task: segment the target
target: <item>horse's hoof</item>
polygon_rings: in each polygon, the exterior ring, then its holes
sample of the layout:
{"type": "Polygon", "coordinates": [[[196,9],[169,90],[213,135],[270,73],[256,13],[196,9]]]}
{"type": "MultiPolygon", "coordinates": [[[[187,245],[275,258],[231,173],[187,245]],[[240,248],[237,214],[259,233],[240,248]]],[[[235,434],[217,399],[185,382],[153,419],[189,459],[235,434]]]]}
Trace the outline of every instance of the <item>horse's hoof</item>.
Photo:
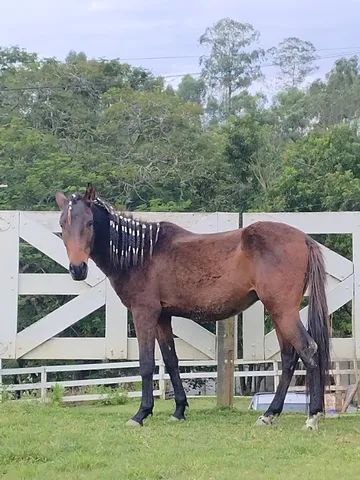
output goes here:
{"type": "Polygon", "coordinates": [[[318,423],[316,422],[314,422],[310,419],[308,419],[305,424],[303,428],[303,430],[310,431],[317,431],[318,429],[318,423]]]}
{"type": "Polygon", "coordinates": [[[265,416],[263,415],[259,417],[255,423],[256,426],[271,426],[273,423],[273,416],[265,416]]]}
{"type": "Polygon", "coordinates": [[[303,428],[304,430],[313,431],[317,431],[319,428],[319,421],[322,416],[321,412],[310,417],[306,420],[305,425],[303,428]]]}
{"type": "Polygon", "coordinates": [[[178,422],[183,421],[186,419],[184,418],[178,418],[173,415],[172,414],[169,418],[169,421],[174,422],[178,422]]]}
{"type": "Polygon", "coordinates": [[[142,425],[138,422],[132,419],[131,419],[126,422],[126,426],[131,427],[141,427],[142,425]]]}

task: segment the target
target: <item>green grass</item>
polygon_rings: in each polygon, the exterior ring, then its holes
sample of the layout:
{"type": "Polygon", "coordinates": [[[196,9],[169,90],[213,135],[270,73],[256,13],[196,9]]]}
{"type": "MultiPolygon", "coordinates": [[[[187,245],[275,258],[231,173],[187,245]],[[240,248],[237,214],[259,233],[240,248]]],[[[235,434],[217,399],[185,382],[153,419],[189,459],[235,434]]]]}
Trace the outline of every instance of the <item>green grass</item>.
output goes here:
{"type": "Polygon", "coordinates": [[[12,480],[32,479],[101,480],[116,479],[169,480],[262,479],[267,480],[360,479],[360,415],[355,414],[322,421],[319,433],[301,431],[306,416],[297,414],[285,414],[276,427],[265,428],[253,427],[257,413],[247,411],[248,400],[237,400],[233,410],[218,410],[213,399],[192,399],[187,422],[171,423],[168,418],[173,409],[173,401],[156,401],[154,417],[148,419],[144,428],[130,428],[125,426],[125,422],[136,410],[138,402],[131,401],[125,405],[109,406],[100,405],[64,406],[9,402],[0,404],[0,478],[12,480]]]}

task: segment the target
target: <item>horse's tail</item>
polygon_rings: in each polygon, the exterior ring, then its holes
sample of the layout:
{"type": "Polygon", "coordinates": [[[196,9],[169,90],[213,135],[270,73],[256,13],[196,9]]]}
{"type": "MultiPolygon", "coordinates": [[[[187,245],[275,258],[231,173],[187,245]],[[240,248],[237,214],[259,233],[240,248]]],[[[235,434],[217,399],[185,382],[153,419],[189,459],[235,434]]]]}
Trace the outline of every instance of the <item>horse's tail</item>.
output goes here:
{"type": "Polygon", "coordinates": [[[329,322],[329,317],[325,291],[326,275],[323,256],[319,246],[312,238],[307,237],[307,244],[309,253],[309,257],[307,271],[307,285],[309,289],[308,324],[308,331],[310,335],[316,343],[318,347],[317,352],[315,357],[319,367],[320,373],[320,382],[321,392],[324,392],[327,382],[330,363],[329,339],[330,335],[329,322]]]}

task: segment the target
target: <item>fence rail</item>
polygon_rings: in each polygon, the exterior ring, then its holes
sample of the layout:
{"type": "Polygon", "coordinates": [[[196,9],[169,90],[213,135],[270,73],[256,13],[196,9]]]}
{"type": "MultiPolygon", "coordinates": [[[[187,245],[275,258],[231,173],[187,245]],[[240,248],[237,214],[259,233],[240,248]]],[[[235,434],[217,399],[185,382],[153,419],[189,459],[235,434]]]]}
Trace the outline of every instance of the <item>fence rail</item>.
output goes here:
{"type": "MultiPolygon", "coordinates": [[[[96,387],[110,385],[128,386],[141,381],[140,375],[119,375],[115,377],[108,377],[68,380],[50,381],[47,375],[68,372],[95,372],[134,369],[139,368],[139,361],[125,362],[99,363],[71,365],[54,365],[20,368],[0,368],[0,386],[3,392],[14,392],[37,391],[39,399],[44,402],[48,401],[50,392],[57,384],[64,388],[64,402],[75,402],[100,400],[106,398],[109,394],[103,393],[84,393],[80,390],[84,387],[96,387]],[[9,384],[4,380],[10,376],[23,376],[36,375],[37,377],[23,383],[9,384]],[[68,389],[79,388],[79,393],[75,394],[68,389]]],[[[260,377],[273,378],[273,386],[275,390],[282,372],[277,361],[252,361],[236,360],[234,378],[255,379],[260,377]],[[261,370],[251,370],[252,367],[266,364],[271,369],[261,370]]],[[[342,361],[335,361],[331,373],[333,384],[329,387],[333,391],[341,391],[346,389],[351,382],[351,378],[357,378],[359,365],[355,362],[342,361]],[[345,366],[341,366],[344,362],[345,366]]],[[[217,371],[214,371],[216,360],[201,361],[179,361],[180,371],[184,368],[208,368],[209,370],[202,371],[180,372],[182,380],[208,380],[217,378],[217,371]]],[[[158,387],[154,391],[154,396],[164,398],[166,393],[166,381],[171,380],[162,361],[156,361],[158,371],[154,376],[154,381],[158,382],[158,387]]],[[[141,391],[128,391],[128,397],[141,397],[141,391]]],[[[307,375],[305,370],[298,369],[294,373],[295,377],[307,375]]],[[[305,390],[303,386],[290,386],[291,391],[305,390]]]]}

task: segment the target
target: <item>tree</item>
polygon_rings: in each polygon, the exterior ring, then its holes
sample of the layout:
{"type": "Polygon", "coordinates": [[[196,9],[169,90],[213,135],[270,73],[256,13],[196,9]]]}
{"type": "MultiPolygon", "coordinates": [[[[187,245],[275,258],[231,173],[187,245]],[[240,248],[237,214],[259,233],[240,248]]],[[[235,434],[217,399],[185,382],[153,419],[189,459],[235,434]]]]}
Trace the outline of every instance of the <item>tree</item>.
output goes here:
{"type": "Polygon", "coordinates": [[[294,139],[301,137],[309,130],[313,113],[315,114],[310,103],[309,95],[304,91],[295,87],[293,87],[288,89],[281,91],[275,96],[272,107],[273,121],[277,127],[280,134],[283,138],[294,139]]]}
{"type": "Polygon", "coordinates": [[[328,126],[343,122],[351,123],[353,121],[359,121],[360,117],[360,75],[359,58],[355,56],[349,59],[343,58],[336,61],[334,66],[331,71],[327,74],[325,82],[315,82],[310,86],[308,94],[309,101],[309,105],[313,107],[313,117],[317,116],[319,125],[324,126],[328,126]]]}
{"type": "Polygon", "coordinates": [[[25,66],[33,63],[37,61],[37,53],[29,53],[24,49],[14,46],[15,47],[3,48],[0,47],[0,76],[2,72],[9,72],[14,73],[19,66],[25,66]]]}
{"type": "Polygon", "coordinates": [[[315,54],[316,50],[314,46],[311,42],[302,40],[296,37],[290,37],[285,39],[276,47],[274,47],[268,51],[268,55],[272,58],[273,63],[280,68],[281,74],[285,85],[293,87],[297,86],[303,83],[306,77],[317,69],[313,62],[317,59],[315,54]]]}
{"type": "Polygon", "coordinates": [[[323,211],[360,210],[360,140],[355,129],[345,125],[338,125],[324,131],[318,130],[288,145],[283,155],[283,164],[269,195],[270,203],[264,208],[278,211],[323,211]]]}
{"type": "Polygon", "coordinates": [[[63,152],[59,140],[54,136],[34,128],[29,127],[23,119],[13,118],[10,124],[0,127],[0,183],[8,183],[8,188],[0,190],[0,209],[50,209],[54,207],[54,191],[62,189],[68,190],[81,188],[86,170],[78,162],[74,162],[70,156],[63,152]]]}
{"type": "Polygon", "coordinates": [[[227,200],[219,184],[223,184],[227,174],[227,166],[222,163],[223,142],[221,137],[206,131],[201,121],[202,109],[199,105],[183,101],[178,97],[165,92],[137,92],[130,90],[112,89],[103,98],[105,109],[103,119],[97,130],[96,142],[99,148],[94,154],[94,172],[96,176],[104,175],[105,190],[112,190],[112,194],[130,209],[158,207],[178,205],[182,209],[206,209],[213,210],[227,200]],[[106,167],[97,161],[99,157],[106,159],[106,167]],[[100,174],[105,167],[106,173],[100,174]]]}
{"type": "Polygon", "coordinates": [[[200,44],[211,47],[209,56],[202,56],[200,60],[202,67],[202,76],[208,87],[218,90],[222,93],[227,112],[231,113],[232,101],[234,94],[249,87],[253,81],[261,77],[260,62],[263,56],[263,50],[259,48],[251,50],[252,44],[258,40],[259,34],[251,24],[238,22],[229,18],[224,18],[216,23],[213,27],[207,28],[205,32],[200,38],[200,44]]]}
{"type": "Polygon", "coordinates": [[[188,74],[183,77],[177,89],[177,93],[182,100],[186,102],[201,103],[203,99],[205,92],[205,83],[203,79],[195,79],[192,75],[188,74]]]}
{"type": "Polygon", "coordinates": [[[239,117],[231,117],[224,127],[226,135],[225,157],[231,168],[232,196],[233,208],[241,212],[252,210],[263,204],[278,174],[281,144],[276,132],[271,123],[271,118],[265,110],[258,109],[239,117]]]}

